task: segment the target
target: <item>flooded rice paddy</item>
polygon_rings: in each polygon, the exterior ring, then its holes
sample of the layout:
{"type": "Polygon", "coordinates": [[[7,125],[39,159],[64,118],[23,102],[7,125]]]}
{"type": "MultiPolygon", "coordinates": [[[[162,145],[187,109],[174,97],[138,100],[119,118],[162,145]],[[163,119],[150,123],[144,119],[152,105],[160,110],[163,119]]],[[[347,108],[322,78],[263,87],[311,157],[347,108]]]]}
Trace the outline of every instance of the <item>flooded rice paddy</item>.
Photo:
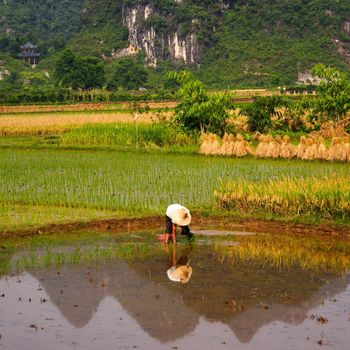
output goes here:
{"type": "MultiPolygon", "coordinates": [[[[77,243],[31,247],[16,251],[6,256],[7,266],[0,278],[0,349],[220,349],[317,349],[321,348],[346,350],[350,341],[350,273],[345,270],[340,273],[327,269],[314,269],[291,266],[282,267],[260,261],[232,260],[226,252],[241,245],[234,237],[225,237],[216,241],[205,237],[196,239],[194,243],[179,242],[177,246],[164,246],[140,234],[117,238],[113,242],[113,254],[104,259],[102,254],[90,255],[90,259],[83,259],[82,245],[77,243]],[[186,278],[179,282],[174,282],[179,275],[174,272],[180,265],[186,278]],[[69,259],[64,259],[64,254],[71,254],[69,259]],[[35,264],[33,256],[38,257],[35,264]]],[[[112,246],[110,241],[89,241],[85,247],[90,252],[104,251],[112,246]]]]}

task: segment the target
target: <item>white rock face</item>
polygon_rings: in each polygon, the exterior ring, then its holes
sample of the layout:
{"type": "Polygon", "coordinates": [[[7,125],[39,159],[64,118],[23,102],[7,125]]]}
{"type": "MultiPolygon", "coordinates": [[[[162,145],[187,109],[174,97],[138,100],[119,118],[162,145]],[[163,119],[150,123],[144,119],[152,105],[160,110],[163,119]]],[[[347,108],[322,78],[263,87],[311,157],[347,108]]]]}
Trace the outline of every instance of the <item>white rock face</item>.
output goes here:
{"type": "MultiPolygon", "coordinates": [[[[123,15],[123,20],[129,31],[129,48],[121,50],[112,54],[113,58],[133,54],[139,50],[145,51],[149,66],[156,67],[159,58],[165,59],[169,58],[174,61],[182,60],[187,64],[196,64],[198,60],[200,48],[194,33],[189,34],[184,37],[180,37],[178,29],[174,30],[166,35],[156,32],[155,28],[145,25],[145,21],[152,15],[154,10],[149,4],[143,5],[138,5],[124,8],[123,15]]],[[[180,0],[176,2],[182,2],[180,0]]]]}
{"type": "MultiPolygon", "coordinates": [[[[150,6],[137,5],[137,6],[131,8],[127,8],[124,10],[123,19],[129,31],[129,47],[126,52],[124,48],[123,55],[136,53],[134,51],[140,50],[144,50],[149,61],[149,65],[155,67],[157,64],[157,59],[155,51],[155,43],[156,33],[152,27],[145,31],[142,28],[143,21],[148,19],[148,18],[152,12],[152,10],[150,6]]],[[[120,51],[119,55],[122,54],[120,51]]]]}

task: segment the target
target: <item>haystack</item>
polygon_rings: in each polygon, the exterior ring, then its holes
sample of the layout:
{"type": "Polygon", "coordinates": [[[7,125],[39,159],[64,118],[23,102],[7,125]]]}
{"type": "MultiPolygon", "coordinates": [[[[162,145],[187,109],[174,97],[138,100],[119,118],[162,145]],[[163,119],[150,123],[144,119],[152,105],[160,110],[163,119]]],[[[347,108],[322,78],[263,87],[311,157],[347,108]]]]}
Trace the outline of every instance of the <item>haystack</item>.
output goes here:
{"type": "Polygon", "coordinates": [[[277,156],[278,158],[279,152],[279,145],[277,145],[277,143],[271,135],[267,135],[266,140],[267,145],[266,150],[265,157],[276,157],[276,154],[278,154],[277,156]],[[276,147],[278,147],[277,151],[276,148],[276,147]]]}
{"type": "Polygon", "coordinates": [[[241,134],[237,134],[236,139],[234,153],[234,155],[238,157],[242,157],[248,154],[247,153],[245,146],[245,141],[241,134]]]}
{"type": "Polygon", "coordinates": [[[261,135],[259,138],[259,143],[255,151],[255,156],[258,157],[262,158],[265,157],[267,146],[267,136],[265,135],[261,135]]]}
{"type": "Polygon", "coordinates": [[[220,146],[220,144],[216,135],[212,134],[211,135],[211,140],[209,148],[209,154],[211,155],[215,155],[219,154],[220,146]]]}
{"type": "Polygon", "coordinates": [[[324,140],[322,136],[318,137],[317,137],[315,141],[316,144],[315,159],[324,160],[326,160],[328,157],[328,150],[324,142],[324,140]]]}
{"type": "Polygon", "coordinates": [[[316,159],[317,145],[315,142],[316,141],[312,138],[307,138],[306,140],[306,144],[305,151],[301,159],[306,160],[312,160],[316,159]]]}
{"type": "Polygon", "coordinates": [[[301,136],[299,145],[295,147],[295,156],[300,159],[303,157],[306,150],[306,138],[305,136],[301,136]]]}
{"type": "Polygon", "coordinates": [[[281,145],[280,150],[280,157],[283,158],[287,159],[288,158],[293,158],[295,155],[296,151],[296,147],[290,143],[290,137],[286,135],[284,136],[283,136],[281,145]]]}
{"type": "Polygon", "coordinates": [[[219,154],[224,155],[230,155],[232,147],[232,141],[234,140],[234,136],[230,134],[226,134],[225,132],[223,139],[223,142],[220,147],[219,152],[219,154]]]}
{"type": "Polygon", "coordinates": [[[336,160],[337,161],[346,161],[348,157],[347,151],[347,147],[345,145],[344,140],[346,140],[342,137],[334,137],[332,140],[332,144],[329,149],[328,151],[328,155],[327,159],[332,161],[336,160]]]}
{"type": "Polygon", "coordinates": [[[201,134],[200,139],[201,144],[200,147],[200,153],[206,155],[210,154],[209,153],[210,143],[210,135],[208,134],[203,134],[205,133],[201,134]]]}

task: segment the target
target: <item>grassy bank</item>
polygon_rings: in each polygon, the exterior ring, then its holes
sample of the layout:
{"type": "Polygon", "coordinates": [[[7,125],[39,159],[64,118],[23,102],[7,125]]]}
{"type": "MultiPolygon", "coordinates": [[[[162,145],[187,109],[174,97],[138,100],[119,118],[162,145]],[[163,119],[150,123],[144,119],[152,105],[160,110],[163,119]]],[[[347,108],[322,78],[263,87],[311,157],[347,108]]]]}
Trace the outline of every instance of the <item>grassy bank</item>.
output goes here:
{"type": "MultiPolygon", "coordinates": [[[[103,217],[106,213],[123,213],[132,217],[145,215],[162,214],[169,203],[176,202],[182,203],[192,209],[210,214],[215,211],[214,190],[220,189],[221,184],[231,181],[253,181],[258,184],[273,179],[278,182],[287,178],[296,179],[304,179],[322,177],[330,177],[349,178],[348,164],[334,163],[275,160],[237,159],[209,157],[187,154],[174,154],[154,152],[149,153],[133,150],[126,152],[82,151],[15,150],[10,148],[0,150],[0,230],[11,230],[56,222],[55,212],[62,222],[75,221],[81,216],[85,219],[103,217]],[[16,212],[23,214],[20,219],[16,216],[16,212]],[[39,214],[41,210],[45,213],[41,218],[39,214]]],[[[304,220],[314,219],[306,215],[300,218],[304,220]]],[[[246,215],[246,210],[242,208],[241,213],[246,215]]],[[[277,213],[282,217],[286,215],[277,213]]]]}

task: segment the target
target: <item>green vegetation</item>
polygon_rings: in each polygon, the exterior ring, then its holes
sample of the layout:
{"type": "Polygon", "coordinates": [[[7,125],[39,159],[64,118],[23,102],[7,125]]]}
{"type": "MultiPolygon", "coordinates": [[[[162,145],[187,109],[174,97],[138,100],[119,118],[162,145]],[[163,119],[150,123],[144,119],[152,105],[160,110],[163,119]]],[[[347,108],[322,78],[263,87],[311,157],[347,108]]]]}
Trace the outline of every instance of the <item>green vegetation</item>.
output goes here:
{"type": "Polygon", "coordinates": [[[276,87],[295,85],[298,74],[308,70],[316,63],[314,53],[317,52],[317,62],[337,67],[343,71],[349,72],[349,68],[345,61],[347,46],[350,38],[344,26],[350,15],[350,6],[347,0],[318,0],[306,3],[302,0],[287,0],[271,2],[259,0],[253,0],[248,3],[242,0],[221,2],[216,0],[199,1],[195,0],[179,2],[172,1],[110,0],[96,1],[68,0],[58,3],[52,0],[38,3],[32,0],[28,0],[17,6],[12,0],[0,4],[1,21],[0,52],[7,56],[5,62],[1,58],[0,71],[7,70],[12,77],[7,83],[17,81],[21,72],[30,68],[17,67],[13,64],[20,45],[29,40],[38,45],[41,59],[37,69],[49,72],[49,84],[53,83],[54,67],[63,49],[69,48],[76,54],[86,58],[93,56],[104,66],[106,73],[106,83],[112,88],[120,87],[128,89],[145,85],[144,80],[129,85],[126,77],[131,75],[135,79],[135,72],[140,72],[142,76],[148,75],[147,89],[167,89],[166,71],[184,68],[184,62],[170,60],[170,52],[167,46],[168,36],[176,32],[180,41],[188,40],[192,34],[196,40],[198,48],[194,54],[195,64],[188,67],[194,75],[211,88],[244,87],[276,87]],[[146,67],[143,61],[145,52],[141,52],[142,64],[129,63],[134,59],[116,58],[119,50],[128,47],[128,30],[123,21],[123,13],[132,6],[139,5],[140,9],[148,4],[152,10],[146,20],[138,18],[138,35],[142,36],[152,27],[155,31],[154,48],[157,58],[157,68],[146,67]],[[114,66],[121,66],[125,79],[116,74],[114,66]],[[344,53],[340,54],[340,46],[344,53]]]}
{"type": "MultiPolygon", "coordinates": [[[[8,218],[8,208],[12,208],[14,204],[34,210],[36,205],[66,208],[86,208],[111,211],[121,211],[133,217],[148,214],[162,214],[169,203],[176,202],[183,203],[193,210],[207,211],[212,212],[215,203],[214,190],[219,188],[221,181],[244,180],[263,183],[272,178],[277,181],[292,176],[296,178],[313,178],[318,176],[348,178],[348,164],[313,162],[307,163],[298,161],[270,160],[214,158],[185,154],[170,154],[154,152],[131,152],[51,151],[3,149],[0,153],[0,202],[3,208],[1,213],[8,218]]],[[[15,223],[1,218],[1,230],[9,230],[18,227],[15,223]]],[[[33,217],[29,215],[24,218],[23,227],[32,226],[33,217]]]]}
{"type": "Polygon", "coordinates": [[[164,147],[176,145],[181,146],[193,144],[197,141],[186,134],[177,132],[174,128],[165,123],[141,123],[136,120],[133,124],[129,123],[115,124],[97,124],[87,126],[69,131],[61,135],[59,141],[59,145],[65,147],[93,147],[97,146],[102,147],[131,146],[164,147]]]}
{"type": "Polygon", "coordinates": [[[241,108],[240,114],[248,117],[248,123],[250,131],[256,131],[263,132],[267,131],[271,128],[272,124],[272,117],[277,116],[281,116],[281,114],[277,109],[287,105],[287,101],[280,96],[268,96],[266,97],[258,97],[254,98],[254,102],[241,108]]]}
{"type": "Polygon", "coordinates": [[[348,80],[345,74],[332,67],[327,67],[321,63],[313,67],[312,73],[322,79],[318,88],[317,89],[317,98],[306,104],[311,108],[312,114],[316,119],[327,120],[329,119],[338,121],[345,117],[347,112],[350,110],[350,80],[348,80]]]}
{"type": "Polygon", "coordinates": [[[144,67],[142,60],[138,60],[128,57],[124,57],[116,62],[113,66],[113,72],[112,76],[108,82],[107,86],[109,90],[120,89],[131,90],[135,90],[146,86],[147,80],[147,71],[144,67]]]}
{"type": "Polygon", "coordinates": [[[79,89],[79,88],[84,89],[101,88],[104,84],[105,80],[105,76],[103,64],[96,58],[90,57],[84,57],[75,54],[67,48],[60,56],[55,65],[55,77],[59,85],[70,88],[79,89]]]}
{"type": "Polygon", "coordinates": [[[330,176],[325,177],[295,178],[274,179],[269,181],[231,180],[227,183],[219,190],[214,193],[220,208],[225,209],[230,209],[248,212],[269,212],[274,214],[296,216],[313,216],[330,219],[334,219],[338,218],[350,220],[350,179],[349,175],[342,177],[338,175],[336,177],[330,176]]]}
{"type": "Polygon", "coordinates": [[[180,73],[172,73],[171,76],[175,78],[180,85],[176,95],[179,100],[179,102],[175,109],[174,122],[186,131],[189,132],[212,132],[222,135],[224,132],[226,127],[226,123],[229,117],[228,111],[234,108],[232,100],[234,98],[228,93],[217,93],[209,94],[206,90],[204,84],[198,80],[194,80],[190,73],[184,71],[180,73]]]}

